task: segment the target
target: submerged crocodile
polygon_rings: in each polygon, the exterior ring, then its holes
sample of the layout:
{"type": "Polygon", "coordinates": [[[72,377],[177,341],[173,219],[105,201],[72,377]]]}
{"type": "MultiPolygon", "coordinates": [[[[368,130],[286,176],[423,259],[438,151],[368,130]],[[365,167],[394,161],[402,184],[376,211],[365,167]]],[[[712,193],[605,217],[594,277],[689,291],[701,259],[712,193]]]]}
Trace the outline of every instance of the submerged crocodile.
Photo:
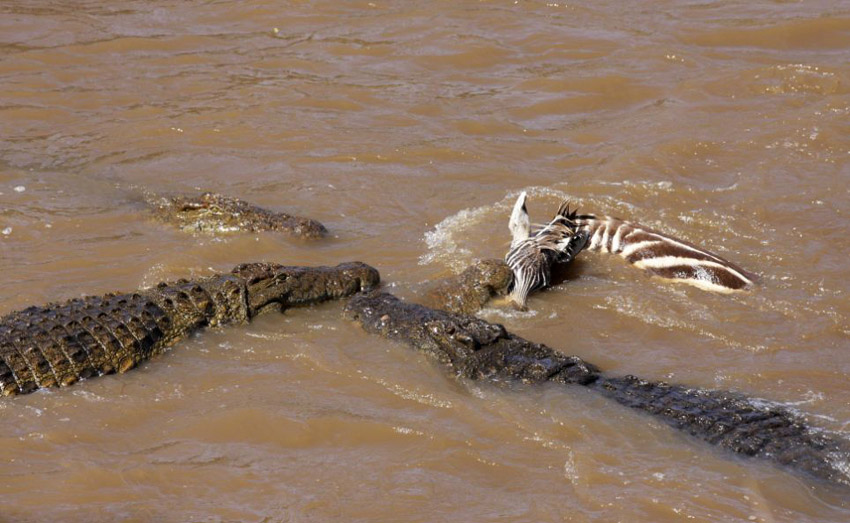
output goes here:
{"type": "Polygon", "coordinates": [[[513,273],[510,267],[502,260],[488,259],[478,261],[472,264],[460,274],[439,281],[430,288],[424,298],[425,304],[453,313],[473,314],[493,298],[506,295],[513,281],[513,273]]]}
{"type": "Polygon", "coordinates": [[[162,221],[176,225],[182,229],[191,232],[226,232],[235,231],[250,232],[273,231],[286,233],[294,236],[311,239],[324,237],[329,232],[322,224],[314,220],[273,211],[258,207],[244,201],[213,193],[207,192],[195,197],[182,196],[155,198],[148,198],[155,213],[162,221]]]}
{"type": "Polygon", "coordinates": [[[633,376],[617,377],[607,375],[598,368],[576,356],[568,356],[545,345],[531,342],[508,332],[504,327],[469,315],[455,314],[401,301],[392,294],[376,292],[358,294],[350,299],[345,310],[346,317],[358,322],[366,331],[404,342],[432,356],[452,369],[461,379],[502,381],[517,380],[529,383],[550,382],[587,387],[626,406],[646,412],[691,435],[739,454],[767,459],[834,483],[850,486],[850,477],[842,465],[850,456],[850,447],[844,442],[812,429],[802,420],[784,408],[754,401],[732,392],[701,389],[645,380],[633,376]]]}
{"type": "Polygon", "coordinates": [[[359,261],[329,267],[299,267],[265,263],[239,264],[232,272],[199,279],[162,283],[152,288],[132,293],[91,296],[10,313],[0,319],[0,393],[4,395],[23,394],[47,387],[68,386],[81,379],[115,372],[123,373],[203,327],[244,323],[261,313],[340,298],[377,286],[380,277],[377,270],[359,261]]]}

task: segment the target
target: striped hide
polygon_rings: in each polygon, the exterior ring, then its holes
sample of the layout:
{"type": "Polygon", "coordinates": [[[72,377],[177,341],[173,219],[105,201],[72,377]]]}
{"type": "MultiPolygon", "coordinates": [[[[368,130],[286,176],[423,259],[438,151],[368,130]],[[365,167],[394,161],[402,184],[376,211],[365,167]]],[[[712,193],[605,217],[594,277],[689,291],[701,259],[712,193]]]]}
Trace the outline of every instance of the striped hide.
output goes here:
{"type": "Polygon", "coordinates": [[[509,224],[513,236],[510,250],[504,259],[513,272],[514,280],[510,296],[513,302],[521,309],[525,310],[527,297],[532,292],[550,285],[552,267],[556,264],[568,263],[581,251],[587,241],[587,233],[579,229],[573,220],[575,213],[570,211],[567,202],[563,202],[552,220],[532,235],[529,216],[525,205],[526,193],[522,192],[514,207],[509,224]]]}
{"type": "Polygon", "coordinates": [[[687,242],[643,226],[611,217],[590,215],[580,215],[575,217],[576,224],[588,234],[589,239],[585,248],[594,251],[617,254],[636,267],[668,280],[686,283],[709,291],[727,293],[743,290],[754,283],[757,279],[755,275],[719,256],[687,242]]]}

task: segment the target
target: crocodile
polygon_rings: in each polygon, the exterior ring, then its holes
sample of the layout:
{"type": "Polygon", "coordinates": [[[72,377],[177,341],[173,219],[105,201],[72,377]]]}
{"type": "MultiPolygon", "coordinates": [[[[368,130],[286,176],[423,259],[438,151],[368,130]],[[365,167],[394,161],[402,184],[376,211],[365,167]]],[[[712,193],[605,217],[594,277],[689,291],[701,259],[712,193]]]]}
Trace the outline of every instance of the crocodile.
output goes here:
{"type": "Polygon", "coordinates": [[[325,237],[329,233],[323,224],[311,219],[268,210],[238,199],[224,196],[216,193],[207,192],[197,196],[149,197],[148,201],[157,217],[164,222],[173,224],[188,232],[197,232],[212,233],[238,231],[247,232],[276,231],[307,239],[313,239],[325,237]]]}
{"type": "Polygon", "coordinates": [[[510,267],[502,260],[490,259],[476,261],[461,273],[455,276],[443,279],[433,285],[427,292],[424,298],[425,304],[450,312],[469,314],[475,313],[494,297],[505,296],[513,281],[513,273],[510,267]]]}
{"type": "Polygon", "coordinates": [[[846,465],[850,452],[847,442],[811,428],[806,422],[783,407],[751,399],[733,392],[703,389],[641,379],[634,376],[609,376],[594,365],[576,356],[570,356],[545,345],[529,341],[509,332],[502,326],[469,315],[446,312],[403,301],[388,293],[374,291],[353,296],[345,307],[345,317],[358,322],[365,331],[406,343],[431,356],[454,371],[458,377],[471,380],[516,381],[584,386],[628,407],[650,414],[697,438],[744,456],[763,458],[836,484],[850,486],[846,465]]]}
{"type": "Polygon", "coordinates": [[[69,386],[81,379],[114,373],[122,373],[168,348],[203,327],[246,323],[259,314],[345,297],[378,286],[379,274],[377,270],[361,262],[350,262],[331,267],[309,267],[287,266],[271,263],[250,263],[238,265],[230,272],[197,279],[161,283],[151,288],[137,292],[84,297],[63,302],[31,307],[5,315],[0,320],[0,392],[4,396],[29,393],[41,388],[69,386]]]}

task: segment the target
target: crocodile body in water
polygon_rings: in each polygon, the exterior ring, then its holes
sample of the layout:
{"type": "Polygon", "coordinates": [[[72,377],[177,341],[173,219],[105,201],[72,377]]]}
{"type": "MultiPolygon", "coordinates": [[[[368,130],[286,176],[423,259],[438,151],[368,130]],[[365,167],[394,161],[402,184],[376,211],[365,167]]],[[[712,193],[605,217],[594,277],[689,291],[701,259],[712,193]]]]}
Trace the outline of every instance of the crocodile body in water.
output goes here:
{"type": "Polygon", "coordinates": [[[404,342],[430,355],[451,368],[462,378],[500,381],[519,380],[529,383],[551,382],[585,386],[626,406],[646,412],[695,437],[743,455],[764,458],[838,484],[850,486],[850,478],[846,469],[850,451],[846,443],[810,428],[801,419],[782,407],[767,405],[732,392],[701,389],[644,380],[632,376],[612,377],[576,356],[568,356],[545,345],[531,342],[508,332],[504,327],[472,316],[450,313],[402,301],[387,293],[361,293],[349,300],[345,316],[358,322],[366,331],[404,342]]]}
{"type": "Polygon", "coordinates": [[[506,295],[513,280],[513,271],[503,260],[487,259],[475,262],[458,275],[439,281],[428,290],[424,298],[425,304],[443,310],[454,313],[473,314],[485,305],[492,298],[506,295]]]}
{"type": "Polygon", "coordinates": [[[270,231],[281,232],[298,237],[311,239],[325,237],[329,231],[320,223],[311,219],[268,210],[238,199],[228,197],[218,194],[207,192],[198,196],[152,197],[148,199],[156,214],[162,221],[176,225],[182,229],[191,232],[209,232],[213,233],[234,231],[251,232],[270,231]]]}
{"type": "Polygon", "coordinates": [[[172,345],[202,327],[245,323],[260,313],[349,296],[359,291],[374,288],[379,282],[378,270],[359,262],[351,262],[332,267],[297,267],[266,263],[239,264],[232,272],[190,281],[186,280],[160,284],[152,288],[132,293],[91,296],[10,313],[0,319],[0,392],[4,395],[23,394],[45,387],[67,386],[81,379],[116,372],[122,373],[172,345]]]}

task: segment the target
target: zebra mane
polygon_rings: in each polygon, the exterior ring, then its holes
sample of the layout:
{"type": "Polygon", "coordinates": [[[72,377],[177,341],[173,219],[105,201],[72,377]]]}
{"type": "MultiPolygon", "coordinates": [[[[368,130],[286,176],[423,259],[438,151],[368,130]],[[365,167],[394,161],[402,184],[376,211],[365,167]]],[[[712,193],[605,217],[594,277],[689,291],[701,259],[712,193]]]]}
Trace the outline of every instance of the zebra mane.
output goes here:
{"type": "Polygon", "coordinates": [[[578,216],[577,213],[579,209],[570,210],[570,200],[567,199],[562,202],[558,209],[556,213],[556,217],[560,216],[572,222],[575,222],[578,216]]]}
{"type": "Polygon", "coordinates": [[[512,269],[514,276],[514,282],[511,294],[512,299],[520,308],[524,308],[528,294],[538,289],[544,288],[550,285],[552,267],[557,264],[569,263],[583,249],[588,237],[587,232],[579,228],[575,221],[576,211],[570,210],[570,202],[566,200],[560,204],[557,212],[550,222],[524,238],[518,232],[517,223],[527,222],[528,217],[525,202],[526,194],[524,191],[517,200],[509,225],[514,237],[510,249],[505,258],[506,262],[512,269]]]}

